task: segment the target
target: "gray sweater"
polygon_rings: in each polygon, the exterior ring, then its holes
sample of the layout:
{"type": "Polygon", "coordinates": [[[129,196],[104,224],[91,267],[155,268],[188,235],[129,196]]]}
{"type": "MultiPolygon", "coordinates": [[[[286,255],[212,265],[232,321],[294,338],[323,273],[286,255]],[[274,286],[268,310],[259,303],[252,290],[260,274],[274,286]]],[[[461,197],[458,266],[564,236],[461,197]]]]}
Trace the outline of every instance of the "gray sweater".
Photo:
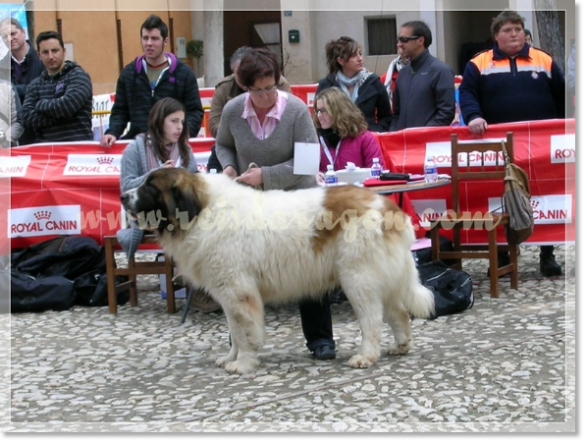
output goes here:
{"type": "MultiPolygon", "coordinates": [[[[144,179],[146,175],[150,172],[147,166],[147,158],[146,151],[144,136],[140,135],[127,145],[122,154],[121,165],[120,184],[122,192],[132,189],[140,185],[144,179]]],[[[189,152],[189,164],[187,169],[192,172],[197,172],[197,163],[192,151],[189,152]]]]}
{"type": "Polygon", "coordinates": [[[273,132],[264,140],[259,140],[252,132],[246,119],[242,117],[245,99],[248,94],[243,94],[229,101],[223,109],[216,139],[216,151],[218,158],[224,169],[228,166],[233,166],[239,175],[246,171],[250,163],[254,162],[262,169],[263,185],[264,190],[278,189],[287,190],[307,188],[316,186],[315,176],[293,174],[294,142],[318,143],[317,134],[308,110],[307,105],[294,95],[289,94],[287,104],[282,115],[273,132]]]}

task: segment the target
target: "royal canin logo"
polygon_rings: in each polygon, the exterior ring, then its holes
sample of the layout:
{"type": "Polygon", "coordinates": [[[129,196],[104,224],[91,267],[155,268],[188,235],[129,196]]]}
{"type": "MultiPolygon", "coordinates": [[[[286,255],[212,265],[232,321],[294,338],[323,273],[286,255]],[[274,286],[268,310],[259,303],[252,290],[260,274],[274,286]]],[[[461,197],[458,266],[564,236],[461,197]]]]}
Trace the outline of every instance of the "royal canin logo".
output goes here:
{"type": "Polygon", "coordinates": [[[52,235],[77,235],[81,234],[81,209],[79,205],[62,205],[58,206],[32,207],[25,208],[13,209],[9,210],[8,238],[23,237],[28,237],[52,235]]]}
{"type": "Polygon", "coordinates": [[[120,167],[121,155],[111,154],[113,155],[93,154],[69,154],[63,173],[65,175],[76,175],[113,176],[120,175],[120,167]]]}
{"type": "Polygon", "coordinates": [[[42,219],[49,220],[51,217],[52,213],[49,211],[38,211],[33,214],[36,219],[39,220],[44,220],[42,219]]]}
{"type": "Polygon", "coordinates": [[[535,200],[531,199],[530,202],[531,206],[534,211],[539,207],[539,202],[535,200]]]}
{"type": "Polygon", "coordinates": [[[102,156],[104,157],[99,157],[97,158],[97,162],[102,165],[110,165],[114,162],[114,158],[109,156],[102,156]]]}
{"type": "MultiPolygon", "coordinates": [[[[532,209],[535,224],[556,224],[573,223],[572,197],[573,198],[571,194],[554,194],[552,195],[543,195],[539,196],[533,195],[530,200],[530,204],[532,209]]],[[[491,197],[489,200],[489,211],[495,210],[501,207],[501,197],[491,197]]]]}
{"type": "Polygon", "coordinates": [[[550,158],[552,164],[561,163],[575,163],[575,134],[564,134],[560,135],[552,135],[550,142],[550,158]]]}

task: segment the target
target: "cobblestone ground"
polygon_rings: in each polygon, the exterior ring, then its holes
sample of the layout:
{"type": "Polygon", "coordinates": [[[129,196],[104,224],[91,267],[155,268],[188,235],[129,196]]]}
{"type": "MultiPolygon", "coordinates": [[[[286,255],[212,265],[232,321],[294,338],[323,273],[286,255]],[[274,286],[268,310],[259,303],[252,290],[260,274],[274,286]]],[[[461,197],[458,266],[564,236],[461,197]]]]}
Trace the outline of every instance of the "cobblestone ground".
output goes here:
{"type": "MultiPolygon", "coordinates": [[[[510,290],[507,277],[500,280],[501,298],[490,300],[485,261],[471,260],[463,264],[474,280],[475,305],[470,311],[429,321],[413,320],[414,348],[408,355],[398,357],[383,355],[375,366],[364,370],[352,369],[345,364],[359,342],[359,329],[348,301],[332,307],[338,357],[332,361],[314,361],[305,348],[296,304],[266,308],[267,339],[261,353],[261,366],[254,374],[243,376],[231,375],[214,365],[216,357],[229,351],[227,324],[222,313],[204,314],[191,310],[184,324],[180,323],[184,300],[177,301],[178,313],[167,315],[165,302],[160,298],[157,278],[140,278],[139,307],[121,306],[117,315],[109,315],[107,307],[91,308],[76,306],[69,311],[0,316],[0,328],[11,347],[10,361],[7,348],[2,348],[2,373],[0,403],[5,411],[0,425],[4,431],[169,432],[200,431],[240,432],[244,431],[417,432],[467,431],[498,432],[572,432],[576,431],[575,366],[575,309],[574,246],[556,247],[556,255],[568,275],[561,278],[543,278],[538,272],[538,247],[523,247],[520,255],[520,290],[510,290]]],[[[383,339],[386,348],[394,339],[386,327],[383,339]]]]}

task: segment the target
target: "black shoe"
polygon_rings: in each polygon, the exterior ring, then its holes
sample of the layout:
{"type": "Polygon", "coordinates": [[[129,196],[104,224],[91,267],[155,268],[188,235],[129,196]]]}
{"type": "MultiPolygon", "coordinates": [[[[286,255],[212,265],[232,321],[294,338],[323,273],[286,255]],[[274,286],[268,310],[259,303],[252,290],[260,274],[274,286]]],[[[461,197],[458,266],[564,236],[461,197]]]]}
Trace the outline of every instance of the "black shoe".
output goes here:
{"type": "Polygon", "coordinates": [[[333,347],[329,345],[323,345],[318,347],[313,351],[313,353],[314,357],[319,360],[328,360],[335,359],[336,355],[335,351],[333,347]]]}
{"type": "MultiPolygon", "coordinates": [[[[510,257],[507,251],[503,252],[499,252],[498,255],[498,268],[500,268],[509,264],[510,264],[510,257]]],[[[487,277],[491,278],[490,277],[490,267],[487,271],[487,277]]],[[[504,276],[505,275],[500,275],[499,278],[504,276]]]]}
{"type": "Polygon", "coordinates": [[[551,254],[545,255],[540,254],[540,273],[547,277],[558,276],[562,276],[562,269],[560,265],[555,261],[555,255],[551,254]]]}

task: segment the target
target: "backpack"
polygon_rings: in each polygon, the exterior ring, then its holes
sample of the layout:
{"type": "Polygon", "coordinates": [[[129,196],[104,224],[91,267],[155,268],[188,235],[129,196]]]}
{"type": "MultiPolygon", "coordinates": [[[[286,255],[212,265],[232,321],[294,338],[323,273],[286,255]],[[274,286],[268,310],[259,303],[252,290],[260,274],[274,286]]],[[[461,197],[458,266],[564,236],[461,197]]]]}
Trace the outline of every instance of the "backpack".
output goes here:
{"type": "Polygon", "coordinates": [[[12,313],[25,312],[41,312],[47,310],[53,310],[58,311],[69,310],[73,304],[75,298],[73,282],[65,277],[57,276],[42,277],[36,278],[21,272],[16,269],[11,269],[11,302],[10,309],[12,313]]]}
{"type": "MultiPolygon", "coordinates": [[[[107,293],[105,255],[104,249],[92,237],[62,235],[30,246],[21,251],[12,253],[11,286],[11,312],[40,312],[48,309],[59,310],[66,310],[75,304],[90,306],[104,306],[108,304],[107,293]]],[[[128,300],[128,290],[118,296],[118,304],[125,304],[128,300]]],[[[116,283],[124,282],[124,277],[116,276],[116,283]]]]}
{"type": "Polygon", "coordinates": [[[504,143],[503,144],[503,151],[505,158],[505,165],[504,192],[502,196],[502,202],[505,212],[509,214],[509,222],[505,229],[508,244],[519,245],[530,237],[534,228],[534,222],[533,211],[530,200],[530,188],[527,174],[522,168],[511,162],[506,151],[504,143]]]}
{"type": "MultiPolygon", "coordinates": [[[[412,254],[417,265],[422,265],[428,263],[432,261],[432,247],[422,248],[423,249],[412,250],[412,254]]],[[[453,243],[450,239],[444,236],[440,235],[440,251],[454,251],[453,243]]],[[[450,259],[445,259],[440,261],[446,265],[446,266],[450,266],[456,262],[456,260],[450,259]]]]}
{"type": "Polygon", "coordinates": [[[433,261],[417,267],[421,283],[433,292],[435,304],[435,313],[428,319],[434,319],[438,317],[457,313],[471,308],[474,304],[473,286],[471,277],[468,273],[447,267],[440,261],[433,261]]]}

